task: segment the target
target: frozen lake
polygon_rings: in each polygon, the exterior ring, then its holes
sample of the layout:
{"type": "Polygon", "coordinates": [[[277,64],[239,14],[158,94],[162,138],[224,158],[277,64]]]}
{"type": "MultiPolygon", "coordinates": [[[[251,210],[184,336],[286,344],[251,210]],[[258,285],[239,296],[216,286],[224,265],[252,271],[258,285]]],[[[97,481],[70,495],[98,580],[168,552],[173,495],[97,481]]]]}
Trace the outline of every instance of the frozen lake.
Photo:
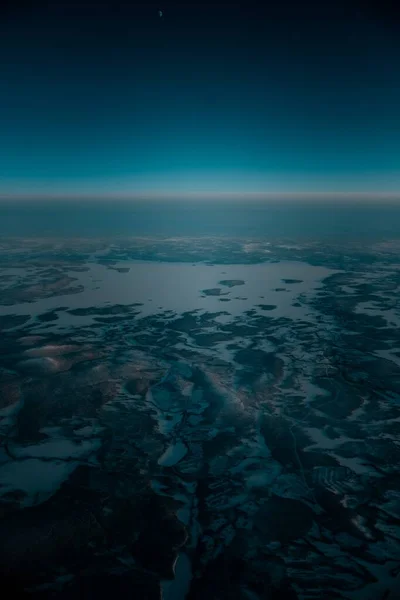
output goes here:
{"type": "MultiPolygon", "coordinates": [[[[129,268],[128,272],[121,273],[106,266],[95,263],[85,263],[89,270],[85,272],[65,272],[76,279],[72,286],[82,285],[85,289],[77,294],[59,295],[29,303],[22,303],[11,306],[0,306],[0,315],[27,314],[33,317],[60,307],[77,308],[102,307],[140,303],[135,309],[142,317],[165,311],[172,311],[179,314],[189,311],[215,312],[226,311],[234,317],[254,308],[262,314],[268,314],[274,317],[305,318],[310,311],[309,307],[301,305],[293,306],[301,294],[309,294],[319,287],[323,279],[337,271],[301,262],[277,262],[241,265],[215,265],[142,261],[118,263],[115,267],[129,268]],[[220,283],[231,280],[242,280],[243,284],[229,286],[220,283]],[[218,295],[206,295],[202,291],[219,289],[218,295]]],[[[56,327],[85,325],[92,322],[93,317],[71,315],[62,310],[57,321],[52,325],[56,327]]]]}

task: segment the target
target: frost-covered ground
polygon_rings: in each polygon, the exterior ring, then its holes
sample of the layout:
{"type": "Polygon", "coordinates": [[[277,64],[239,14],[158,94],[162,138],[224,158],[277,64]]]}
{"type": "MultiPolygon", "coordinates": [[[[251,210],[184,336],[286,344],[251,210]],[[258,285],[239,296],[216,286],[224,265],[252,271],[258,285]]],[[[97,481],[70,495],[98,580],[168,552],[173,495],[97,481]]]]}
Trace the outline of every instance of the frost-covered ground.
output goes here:
{"type": "Polygon", "coordinates": [[[366,599],[398,598],[400,563],[400,365],[399,244],[327,245],[311,242],[208,238],[136,239],[124,240],[3,240],[0,252],[0,504],[1,570],[18,592],[40,597],[75,597],[80,594],[108,593],[172,600],[210,598],[366,599]]]}

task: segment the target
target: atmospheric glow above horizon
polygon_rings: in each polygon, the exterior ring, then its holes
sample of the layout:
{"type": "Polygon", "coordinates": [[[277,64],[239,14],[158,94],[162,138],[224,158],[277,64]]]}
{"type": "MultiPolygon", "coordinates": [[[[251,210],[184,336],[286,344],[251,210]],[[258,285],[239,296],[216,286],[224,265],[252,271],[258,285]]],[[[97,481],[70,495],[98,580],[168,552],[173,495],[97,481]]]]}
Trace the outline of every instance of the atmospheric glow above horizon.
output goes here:
{"type": "Polygon", "coordinates": [[[334,197],[362,197],[379,200],[385,198],[400,198],[400,172],[383,175],[379,173],[369,172],[357,176],[348,174],[331,177],[315,174],[310,175],[291,173],[269,175],[232,172],[187,172],[178,173],[155,173],[146,177],[141,176],[114,178],[70,180],[0,180],[0,199],[26,199],[89,198],[103,200],[116,198],[127,199],[141,198],[145,199],[196,198],[244,198],[260,198],[277,197],[284,198],[307,197],[320,199],[334,197]]]}

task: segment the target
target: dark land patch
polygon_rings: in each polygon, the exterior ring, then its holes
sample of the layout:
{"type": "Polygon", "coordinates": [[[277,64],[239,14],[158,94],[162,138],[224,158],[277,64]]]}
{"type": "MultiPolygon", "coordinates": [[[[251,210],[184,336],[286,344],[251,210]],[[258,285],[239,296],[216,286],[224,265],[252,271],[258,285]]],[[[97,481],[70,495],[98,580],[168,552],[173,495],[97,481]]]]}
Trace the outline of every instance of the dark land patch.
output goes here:
{"type": "Polygon", "coordinates": [[[240,286],[245,284],[245,281],[243,280],[237,279],[232,279],[230,280],[223,280],[219,281],[219,284],[230,288],[237,286],[240,286]]]}
{"type": "Polygon", "coordinates": [[[207,296],[216,296],[225,295],[228,293],[223,294],[222,292],[221,294],[221,288],[208,288],[210,289],[206,289],[202,290],[202,293],[207,296]]]}
{"type": "Polygon", "coordinates": [[[288,278],[290,279],[282,279],[282,282],[286,284],[293,284],[302,283],[303,281],[304,280],[296,279],[292,279],[288,278]]]}
{"type": "Polygon", "coordinates": [[[132,315],[127,314],[129,315],[117,316],[112,316],[106,317],[108,316],[100,317],[96,317],[95,316],[94,321],[101,323],[112,323],[125,322],[131,318],[132,318],[132,315]]]}
{"type": "Polygon", "coordinates": [[[258,372],[260,371],[268,371],[272,373],[277,377],[281,376],[283,374],[284,364],[283,360],[278,357],[273,353],[268,353],[262,350],[254,349],[240,349],[235,356],[235,361],[239,364],[252,368],[258,372]]]}
{"type": "Polygon", "coordinates": [[[5,315],[0,317],[0,331],[5,330],[22,325],[30,319],[30,315],[5,315]]]}
{"type": "Polygon", "coordinates": [[[314,515],[312,509],[300,501],[287,498],[279,497],[273,494],[259,510],[255,517],[255,525],[263,534],[269,540],[274,540],[286,543],[299,538],[305,536],[313,524],[314,515]]]}
{"type": "Polygon", "coordinates": [[[58,319],[58,314],[54,311],[50,311],[37,316],[37,319],[42,322],[47,322],[54,321],[58,319]]]}
{"type": "Polygon", "coordinates": [[[266,311],[270,311],[276,309],[277,307],[277,305],[261,304],[256,305],[262,310],[266,311]]]}
{"type": "Polygon", "coordinates": [[[131,313],[132,309],[135,307],[144,305],[141,303],[134,303],[129,305],[122,305],[118,304],[111,306],[103,307],[99,307],[91,306],[93,307],[71,309],[67,311],[70,314],[76,316],[94,316],[117,315],[131,313]]]}
{"type": "Polygon", "coordinates": [[[195,339],[197,345],[207,347],[219,342],[228,341],[231,339],[231,335],[223,332],[215,332],[207,334],[207,333],[195,335],[191,336],[195,339]]]}

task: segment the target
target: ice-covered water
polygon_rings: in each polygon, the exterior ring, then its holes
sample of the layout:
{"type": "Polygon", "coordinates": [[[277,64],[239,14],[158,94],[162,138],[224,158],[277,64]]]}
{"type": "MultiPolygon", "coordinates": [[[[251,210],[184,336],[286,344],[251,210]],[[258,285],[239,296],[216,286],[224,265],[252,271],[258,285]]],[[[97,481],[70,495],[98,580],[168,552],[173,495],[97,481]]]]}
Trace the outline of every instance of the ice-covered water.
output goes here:
{"type": "MultiPolygon", "coordinates": [[[[234,317],[254,308],[261,313],[273,317],[306,318],[310,310],[306,305],[293,306],[300,294],[309,294],[317,288],[323,279],[336,272],[327,268],[294,261],[237,265],[217,265],[140,261],[120,263],[131,270],[123,274],[96,263],[88,263],[89,271],[67,273],[76,279],[72,286],[83,285],[84,291],[74,294],[58,295],[28,303],[22,303],[11,306],[0,306],[0,315],[25,314],[35,316],[62,306],[70,309],[142,303],[134,309],[142,316],[169,310],[178,314],[196,310],[211,312],[227,311],[234,317]],[[244,285],[230,287],[219,284],[220,280],[244,280],[244,285]],[[222,303],[219,296],[203,294],[203,290],[207,290],[220,287],[224,300],[222,303]],[[298,283],[283,283],[284,279],[296,279],[298,283]],[[277,307],[272,309],[263,310],[261,305],[277,307]]],[[[71,315],[67,312],[61,311],[55,327],[87,325],[93,321],[93,317],[71,315]]]]}

